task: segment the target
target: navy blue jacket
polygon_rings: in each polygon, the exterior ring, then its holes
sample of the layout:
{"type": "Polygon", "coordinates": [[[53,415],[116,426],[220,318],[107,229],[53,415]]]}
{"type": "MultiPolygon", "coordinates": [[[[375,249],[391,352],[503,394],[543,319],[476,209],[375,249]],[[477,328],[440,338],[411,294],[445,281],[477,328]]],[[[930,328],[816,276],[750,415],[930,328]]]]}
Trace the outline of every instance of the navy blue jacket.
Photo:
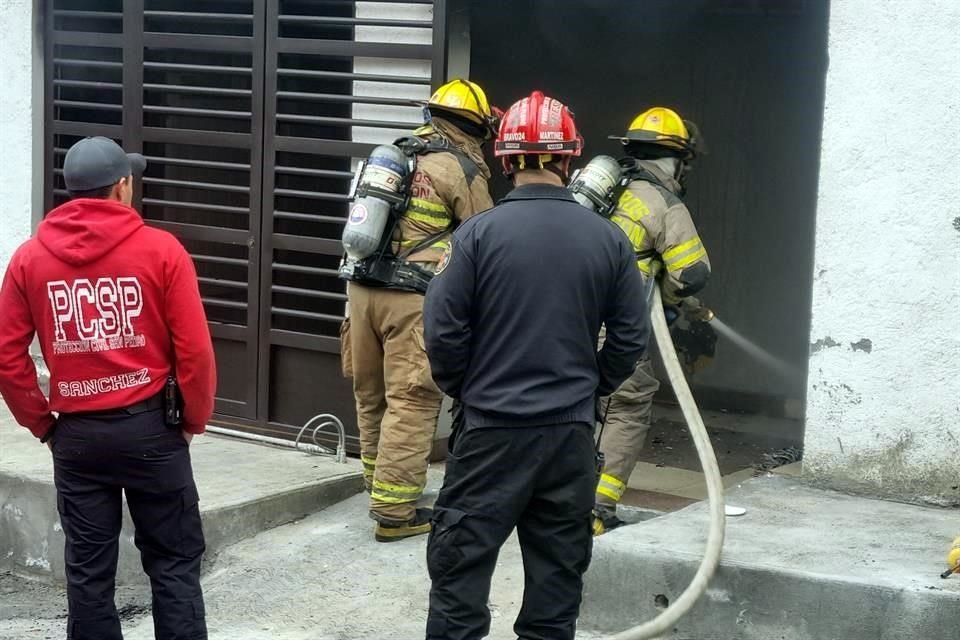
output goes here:
{"type": "Polygon", "coordinates": [[[444,392],[463,403],[470,426],[521,426],[582,422],[593,423],[596,395],[610,395],[633,371],[646,346],[649,327],[644,283],[627,236],[614,224],[578,204],[564,188],[540,183],[517,187],[495,207],[464,222],[453,235],[448,262],[442,261],[424,299],[424,339],[435,382],[444,392]],[[603,323],[607,332],[603,349],[597,354],[598,334],[603,323]]]}

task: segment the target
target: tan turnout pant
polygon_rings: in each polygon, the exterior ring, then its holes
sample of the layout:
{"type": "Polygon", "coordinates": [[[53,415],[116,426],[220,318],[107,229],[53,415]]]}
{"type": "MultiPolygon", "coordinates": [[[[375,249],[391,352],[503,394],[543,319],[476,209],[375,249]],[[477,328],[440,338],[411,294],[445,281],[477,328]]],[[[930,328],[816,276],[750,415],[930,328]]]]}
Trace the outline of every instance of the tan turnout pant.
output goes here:
{"type": "Polygon", "coordinates": [[[634,373],[606,402],[606,424],[601,439],[600,448],[605,458],[604,468],[596,490],[596,503],[602,506],[615,506],[621,499],[644,444],[651,421],[653,398],[660,386],[649,358],[644,358],[638,364],[634,373]]]}
{"type": "Polygon", "coordinates": [[[370,510],[377,520],[406,521],[414,517],[416,504],[424,489],[429,456],[443,396],[432,379],[424,345],[422,312],[424,296],[414,293],[375,288],[348,283],[349,317],[341,331],[343,374],[353,379],[365,481],[371,493],[370,510]]]}

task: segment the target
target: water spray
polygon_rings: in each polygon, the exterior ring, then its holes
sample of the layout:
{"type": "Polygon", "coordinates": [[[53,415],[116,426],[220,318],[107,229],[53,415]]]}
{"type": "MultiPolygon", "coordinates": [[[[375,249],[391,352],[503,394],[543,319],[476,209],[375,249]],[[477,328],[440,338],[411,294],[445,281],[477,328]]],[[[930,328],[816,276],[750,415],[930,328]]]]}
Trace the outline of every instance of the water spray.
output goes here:
{"type": "Polygon", "coordinates": [[[709,324],[718,332],[757,361],[786,378],[795,378],[800,374],[795,367],[761,347],[735,330],[710,311],[710,317],[709,324]]]}

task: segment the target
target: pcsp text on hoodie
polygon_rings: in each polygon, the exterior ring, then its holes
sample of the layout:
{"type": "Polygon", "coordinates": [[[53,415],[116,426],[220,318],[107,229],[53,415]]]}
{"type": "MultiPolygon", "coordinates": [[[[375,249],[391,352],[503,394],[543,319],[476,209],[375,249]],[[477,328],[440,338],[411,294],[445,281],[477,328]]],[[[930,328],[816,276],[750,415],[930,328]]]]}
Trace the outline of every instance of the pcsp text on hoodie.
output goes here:
{"type": "Polygon", "coordinates": [[[21,245],[10,261],[0,289],[0,392],[18,422],[42,438],[55,422],[52,413],[81,413],[111,410],[130,406],[161,393],[169,374],[177,376],[184,399],[184,430],[201,434],[212,413],[216,383],[214,353],[193,262],[180,242],[167,232],[147,227],[135,210],[119,202],[96,199],[75,199],[53,210],[39,226],[36,237],[21,245]],[[49,402],[42,394],[29,348],[35,333],[51,376],[49,402]]]}

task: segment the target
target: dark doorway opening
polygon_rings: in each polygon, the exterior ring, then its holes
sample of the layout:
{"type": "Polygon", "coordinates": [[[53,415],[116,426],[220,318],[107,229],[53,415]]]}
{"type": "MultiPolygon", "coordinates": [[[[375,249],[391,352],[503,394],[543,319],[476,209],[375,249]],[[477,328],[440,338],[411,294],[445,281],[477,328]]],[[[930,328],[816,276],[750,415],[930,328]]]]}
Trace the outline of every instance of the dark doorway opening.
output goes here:
{"type": "MultiPolygon", "coordinates": [[[[571,105],[587,142],[581,165],[597,154],[620,155],[620,146],[606,136],[621,135],[633,117],[651,106],[669,106],[700,125],[710,150],[690,175],[687,202],[713,263],[714,275],[702,298],[723,321],[788,365],[784,371],[772,370],[721,335],[716,359],[689,380],[699,403],[714,416],[712,422],[747,436],[720,444],[726,450],[744,449],[770,435],[762,450],[799,446],[802,442],[813,270],[814,229],[827,50],[828,0],[673,0],[552,2],[545,0],[457,0],[449,7],[453,18],[469,26],[469,44],[451,42],[451,60],[469,46],[470,74],[502,108],[536,88],[571,105]]],[[[675,452],[687,446],[672,436],[680,416],[668,406],[674,401],[666,383],[659,398],[658,420],[648,440],[649,463],[681,465],[675,452]]],[[[698,470],[697,458],[689,450],[681,466],[698,470]]],[[[508,186],[501,180],[495,187],[501,195],[508,186]]]]}

